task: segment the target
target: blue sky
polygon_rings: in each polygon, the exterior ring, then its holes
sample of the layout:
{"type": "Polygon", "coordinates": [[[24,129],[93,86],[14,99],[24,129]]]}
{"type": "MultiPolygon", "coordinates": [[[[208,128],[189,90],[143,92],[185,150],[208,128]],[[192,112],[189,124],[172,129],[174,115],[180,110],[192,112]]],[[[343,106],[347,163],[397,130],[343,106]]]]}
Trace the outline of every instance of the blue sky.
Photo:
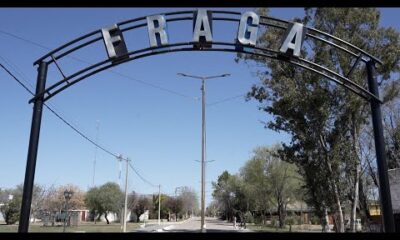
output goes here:
{"type": "MultiPolygon", "coordinates": [[[[235,54],[225,53],[196,52],[192,53],[174,53],[141,59],[117,66],[113,71],[129,76],[128,78],[105,71],[75,85],[47,102],[64,117],[93,139],[96,139],[96,122],[99,121],[98,139],[101,145],[114,152],[130,158],[134,167],[150,182],[162,185],[162,192],[172,194],[178,186],[191,186],[200,193],[200,165],[197,161],[201,156],[201,102],[195,99],[201,96],[200,81],[176,76],[178,72],[203,76],[230,73],[231,77],[212,80],[206,83],[206,100],[209,104],[231,97],[246,93],[252,84],[258,82],[258,78],[251,72],[254,68],[243,63],[234,63],[235,54]],[[138,80],[180,93],[185,97],[142,84],[138,80]]],[[[260,121],[266,121],[270,118],[258,110],[258,103],[251,101],[247,103],[241,97],[207,107],[207,160],[216,160],[207,165],[206,177],[207,181],[206,196],[208,204],[211,199],[211,183],[225,170],[234,173],[251,157],[252,149],[260,145],[269,145],[290,139],[287,135],[264,129],[260,121]]],[[[179,10],[170,8],[92,8],[78,9],[2,8],[0,12],[0,30],[14,34],[52,49],[91,31],[125,20],[158,13],[179,10]]],[[[93,163],[95,156],[95,147],[70,129],[46,109],[43,117],[35,179],[35,183],[46,185],[76,184],[85,191],[92,185],[93,163]]],[[[0,188],[9,188],[23,182],[33,106],[27,103],[31,96],[1,69],[0,76],[1,102],[0,137],[0,188]]],[[[18,72],[17,76],[30,84],[35,85],[36,71],[33,62],[48,52],[48,50],[11,37],[0,32],[0,62],[5,64],[3,58],[15,65],[18,72]]],[[[98,149],[96,165],[95,184],[99,185],[109,181],[118,182],[119,166],[114,158],[98,149]]],[[[191,22],[168,26],[170,41],[191,40],[191,22]]],[[[237,25],[232,23],[214,23],[214,40],[222,39],[230,41],[236,36],[237,25]]],[[[272,8],[269,15],[287,20],[303,16],[303,8],[272,8]]],[[[129,50],[139,46],[148,47],[147,34],[144,29],[125,36],[129,50]]],[[[129,189],[142,193],[152,193],[158,191],[144,182],[130,170],[129,189]]],[[[106,58],[104,46],[96,46],[75,57],[92,62],[106,58]]],[[[400,9],[382,9],[381,24],[399,29],[397,18],[400,9]]],[[[67,58],[61,65],[67,74],[83,64],[67,58]]],[[[49,71],[48,84],[60,79],[60,73],[49,71]]],[[[244,12],[248,9],[229,9],[244,12]]]]}

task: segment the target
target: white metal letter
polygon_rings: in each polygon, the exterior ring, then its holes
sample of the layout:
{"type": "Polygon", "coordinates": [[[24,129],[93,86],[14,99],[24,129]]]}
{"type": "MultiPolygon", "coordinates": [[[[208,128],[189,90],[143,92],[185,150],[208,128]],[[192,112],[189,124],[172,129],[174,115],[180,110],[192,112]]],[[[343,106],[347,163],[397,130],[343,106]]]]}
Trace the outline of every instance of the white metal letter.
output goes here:
{"type": "Polygon", "coordinates": [[[193,40],[195,42],[200,42],[200,37],[205,37],[205,41],[208,42],[212,42],[212,37],[211,28],[208,17],[207,12],[205,9],[199,9],[197,13],[197,17],[195,23],[194,29],[193,40]],[[201,30],[202,28],[203,26],[203,30],[201,30]]]}
{"type": "Polygon", "coordinates": [[[305,34],[304,28],[303,24],[299,23],[291,23],[288,28],[286,32],[284,40],[279,51],[286,54],[288,50],[289,49],[293,50],[293,56],[299,57],[300,55],[300,51],[304,40],[305,34]],[[293,40],[294,38],[294,42],[293,44],[293,40]]]}
{"type": "Polygon", "coordinates": [[[168,43],[168,38],[167,34],[165,30],[166,26],[166,21],[163,15],[156,15],[152,16],[147,16],[148,32],[151,47],[157,47],[160,45],[167,45],[168,43]],[[157,37],[159,37],[159,41],[157,41],[157,37]],[[156,21],[158,26],[156,28],[156,21]]]}
{"type": "Polygon", "coordinates": [[[106,28],[102,28],[102,32],[103,40],[105,44],[106,48],[109,58],[114,58],[118,57],[116,52],[115,45],[122,41],[121,37],[118,35],[111,37],[111,33],[109,32],[115,31],[120,29],[118,27],[115,23],[113,26],[106,28]]]}
{"type": "Polygon", "coordinates": [[[254,46],[256,45],[257,35],[259,23],[259,16],[255,13],[250,11],[243,14],[240,21],[238,33],[238,40],[241,44],[246,45],[254,46]],[[250,17],[252,23],[248,24],[247,23],[250,17]]]}

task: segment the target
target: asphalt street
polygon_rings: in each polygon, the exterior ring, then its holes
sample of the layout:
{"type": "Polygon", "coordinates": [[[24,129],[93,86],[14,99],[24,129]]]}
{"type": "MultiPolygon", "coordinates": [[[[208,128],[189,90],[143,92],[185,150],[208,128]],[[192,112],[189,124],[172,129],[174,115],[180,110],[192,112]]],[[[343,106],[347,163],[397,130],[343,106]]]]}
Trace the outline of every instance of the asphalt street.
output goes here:
{"type": "MultiPolygon", "coordinates": [[[[162,225],[154,224],[146,224],[146,226],[138,230],[138,232],[200,232],[201,221],[200,217],[194,217],[181,222],[176,223],[172,222],[165,223],[165,221],[162,225]]],[[[250,230],[246,229],[234,228],[233,224],[225,221],[220,220],[216,218],[210,218],[205,218],[206,232],[247,232],[250,230]]]]}

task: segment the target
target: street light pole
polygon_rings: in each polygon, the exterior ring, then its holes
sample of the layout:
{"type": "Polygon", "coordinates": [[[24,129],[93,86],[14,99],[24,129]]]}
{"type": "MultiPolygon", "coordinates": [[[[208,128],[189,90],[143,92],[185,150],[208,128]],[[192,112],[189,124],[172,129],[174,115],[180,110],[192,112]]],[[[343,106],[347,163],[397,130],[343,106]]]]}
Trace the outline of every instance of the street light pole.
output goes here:
{"type": "Polygon", "coordinates": [[[123,228],[123,232],[126,232],[126,228],[127,220],[126,222],[127,214],[127,202],[128,196],[127,192],[128,182],[128,164],[130,160],[128,157],[126,160],[126,169],[125,186],[125,196],[124,209],[124,213],[123,222],[124,220],[123,228]]]}
{"type": "Polygon", "coordinates": [[[202,139],[201,168],[201,177],[202,181],[201,186],[201,232],[205,232],[205,162],[206,136],[205,128],[206,124],[205,117],[205,80],[216,78],[220,78],[230,76],[230,74],[224,74],[216,76],[210,76],[206,77],[189,75],[182,73],[178,73],[178,75],[185,77],[196,78],[194,79],[199,79],[202,81],[202,85],[201,89],[202,93],[202,139]]]}
{"type": "Polygon", "coordinates": [[[202,89],[201,87],[202,93],[202,144],[201,169],[202,173],[201,176],[202,177],[201,192],[201,232],[205,232],[205,81],[203,77],[202,79],[202,89]]]}
{"type": "Polygon", "coordinates": [[[126,168],[125,185],[125,193],[124,208],[122,216],[122,231],[125,232],[126,232],[126,225],[127,211],[127,207],[128,191],[127,193],[128,185],[128,165],[130,161],[130,159],[128,158],[124,159],[121,154],[117,157],[118,161],[126,160],[126,168]]]}
{"type": "Polygon", "coordinates": [[[161,190],[161,185],[159,185],[159,190],[158,205],[158,225],[160,225],[160,211],[161,201],[161,197],[160,192],[161,194],[160,188],[161,190]]]}
{"type": "Polygon", "coordinates": [[[63,228],[63,232],[65,232],[66,228],[66,221],[67,215],[69,218],[68,210],[69,206],[68,208],[68,203],[71,198],[72,198],[73,192],[72,190],[65,190],[64,192],[64,196],[66,201],[65,208],[64,221],[63,228]]]}

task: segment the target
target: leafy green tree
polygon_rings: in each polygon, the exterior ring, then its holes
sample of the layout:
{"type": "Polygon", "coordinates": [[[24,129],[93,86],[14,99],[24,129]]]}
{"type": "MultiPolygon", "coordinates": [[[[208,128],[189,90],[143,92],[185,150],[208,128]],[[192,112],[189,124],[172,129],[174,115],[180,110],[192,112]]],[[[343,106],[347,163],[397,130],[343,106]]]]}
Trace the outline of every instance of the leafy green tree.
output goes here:
{"type": "Polygon", "coordinates": [[[228,171],[224,171],[218,178],[217,182],[212,182],[212,185],[214,189],[212,194],[213,198],[217,200],[219,203],[219,209],[221,216],[223,220],[227,219],[228,221],[232,221],[234,213],[233,209],[232,202],[233,193],[230,186],[229,185],[229,180],[232,176],[228,171]]]}
{"type": "Polygon", "coordinates": [[[301,177],[298,173],[297,167],[293,164],[283,161],[285,156],[279,154],[280,146],[276,145],[271,147],[259,147],[254,150],[254,155],[244,166],[241,170],[241,174],[244,180],[244,184],[249,190],[247,193],[247,198],[254,201],[254,208],[262,213],[263,223],[265,223],[265,217],[267,212],[271,212],[272,208],[276,209],[279,217],[279,222],[281,229],[285,224],[286,210],[287,204],[295,201],[296,200],[302,200],[303,195],[302,190],[303,181],[301,177]]]}
{"type": "MultiPolygon", "coordinates": [[[[23,186],[21,183],[14,188],[10,189],[0,190],[0,202],[5,204],[1,210],[5,218],[6,222],[11,222],[8,224],[13,224],[19,220],[19,217],[22,200],[23,186]],[[9,196],[13,197],[10,201],[9,196]]],[[[42,185],[34,184],[33,191],[31,206],[31,217],[35,221],[37,217],[40,217],[40,210],[42,209],[44,200],[45,189],[42,185]]]]}
{"type": "Polygon", "coordinates": [[[132,211],[136,217],[136,219],[134,219],[135,222],[138,221],[140,215],[144,213],[145,213],[146,210],[149,210],[151,216],[153,216],[152,209],[153,211],[153,205],[151,197],[149,197],[145,195],[140,195],[134,192],[132,194],[128,195],[128,209],[132,211]]]}
{"type": "Polygon", "coordinates": [[[183,203],[182,199],[177,196],[175,197],[169,197],[165,204],[170,211],[175,214],[175,221],[178,221],[179,215],[183,209],[183,203]]]}
{"type": "Polygon", "coordinates": [[[3,206],[0,207],[0,210],[2,214],[7,225],[14,224],[19,220],[20,215],[20,211],[22,199],[21,196],[16,195],[18,196],[11,195],[12,197],[12,199],[10,200],[8,199],[3,206]]]}
{"type": "MultiPolygon", "coordinates": [[[[343,204],[349,197],[352,202],[352,210],[351,217],[353,223],[358,198],[361,164],[359,142],[360,131],[363,125],[368,124],[369,112],[369,103],[343,88],[319,76],[295,67],[286,62],[269,61],[258,56],[239,54],[238,58],[261,63],[261,67],[257,71],[261,79],[261,83],[253,86],[248,95],[249,99],[253,98],[263,104],[260,109],[273,116],[273,120],[266,123],[268,128],[289,133],[292,137],[290,144],[284,145],[285,155],[298,166],[306,181],[309,199],[320,218],[324,219],[328,210],[338,216],[336,230],[340,232],[344,232],[344,219],[342,209],[343,204]],[[349,178],[353,179],[350,187],[345,180],[349,178]]],[[[372,8],[363,9],[351,8],[320,8],[316,9],[305,9],[305,18],[295,20],[338,37],[357,46],[381,59],[384,64],[377,69],[379,76],[380,84],[384,86],[398,80],[392,79],[393,74],[400,70],[399,60],[400,56],[399,33],[392,28],[385,28],[379,27],[379,10],[372,8]]],[[[345,53],[314,39],[306,38],[301,54],[304,58],[334,71],[347,74],[355,60],[345,53]]],[[[259,33],[258,45],[266,48],[279,49],[283,31],[275,28],[267,27],[259,33]]],[[[358,65],[350,76],[351,80],[362,86],[366,86],[365,66],[358,65]]],[[[269,10],[259,8],[259,12],[265,15],[269,10]]]]}
{"type": "MultiPolygon", "coordinates": [[[[160,201],[161,199],[160,210],[160,218],[170,220],[170,216],[172,212],[172,211],[170,208],[170,203],[169,205],[170,198],[169,196],[165,194],[161,194],[160,201]]],[[[153,195],[152,204],[153,202],[153,211],[150,212],[151,215],[152,213],[152,218],[158,218],[159,197],[159,196],[157,193],[157,195],[153,195]]]]}
{"type": "Polygon", "coordinates": [[[95,217],[95,221],[96,223],[96,215],[98,221],[103,214],[104,215],[108,225],[109,221],[107,217],[110,212],[119,212],[123,205],[123,198],[124,196],[118,185],[118,184],[112,182],[108,182],[99,187],[94,187],[90,189],[86,194],[85,201],[86,206],[94,213],[95,217]]]}
{"type": "Polygon", "coordinates": [[[246,187],[248,197],[250,204],[250,209],[260,214],[262,219],[262,223],[265,224],[266,220],[267,213],[272,214],[271,212],[273,207],[272,196],[270,189],[268,185],[268,180],[266,176],[266,167],[270,164],[272,155],[270,149],[265,147],[258,147],[253,150],[253,157],[241,168],[240,173],[244,180],[246,187]]]}

